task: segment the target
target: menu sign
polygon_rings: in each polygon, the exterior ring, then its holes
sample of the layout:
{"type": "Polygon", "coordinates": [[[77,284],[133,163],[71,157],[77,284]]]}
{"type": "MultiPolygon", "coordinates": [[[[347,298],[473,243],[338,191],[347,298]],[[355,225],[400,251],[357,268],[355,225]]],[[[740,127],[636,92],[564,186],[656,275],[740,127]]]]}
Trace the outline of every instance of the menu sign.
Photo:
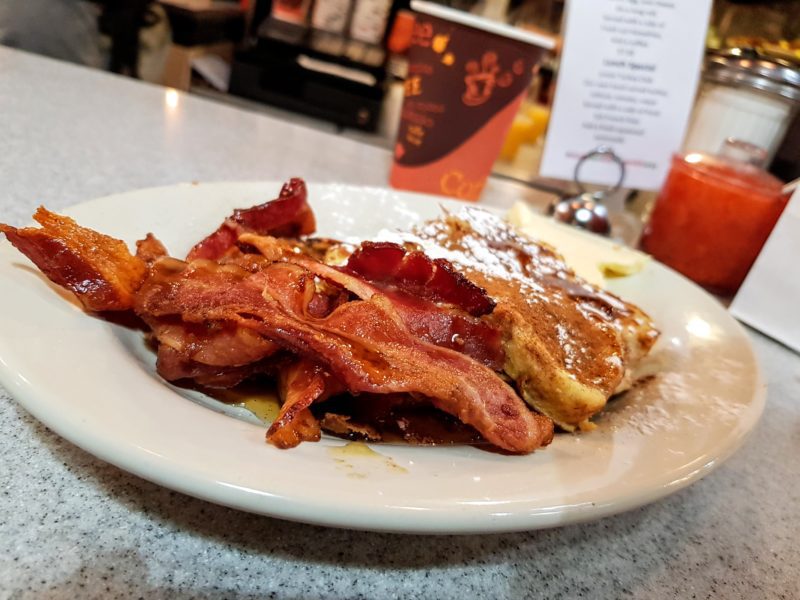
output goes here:
{"type": "MultiPolygon", "coordinates": [[[[625,188],[658,189],[666,176],[671,155],[681,147],[698,80],[712,0],[569,0],[567,7],[565,39],[554,103],[540,173],[544,176],[571,179],[578,158],[599,146],[608,146],[626,162],[625,188]]],[[[581,167],[581,180],[611,186],[619,176],[618,166],[611,161],[592,161],[581,167]]]]}

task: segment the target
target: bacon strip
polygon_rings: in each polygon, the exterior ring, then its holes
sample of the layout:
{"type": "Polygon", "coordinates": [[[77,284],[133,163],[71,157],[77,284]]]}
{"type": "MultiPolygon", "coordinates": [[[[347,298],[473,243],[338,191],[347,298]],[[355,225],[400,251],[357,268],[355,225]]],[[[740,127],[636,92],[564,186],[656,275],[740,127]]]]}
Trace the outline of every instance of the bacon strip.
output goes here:
{"type": "Polygon", "coordinates": [[[482,319],[474,317],[457,309],[438,306],[432,302],[402,292],[382,292],[388,297],[410,331],[416,336],[435,345],[457,351],[474,359],[496,371],[501,371],[505,360],[502,332],[498,328],[482,319]]]}
{"type": "Polygon", "coordinates": [[[375,294],[382,294],[391,300],[393,307],[411,333],[427,342],[465,354],[496,371],[501,370],[505,357],[500,330],[493,325],[455,309],[438,306],[431,301],[419,298],[401,291],[386,291],[372,284],[334,268],[302,256],[287,256],[286,260],[312,271],[321,277],[334,282],[353,293],[362,298],[369,298],[375,294]]]}
{"type": "Polygon", "coordinates": [[[127,310],[132,306],[133,296],[145,277],[146,267],[144,261],[132,255],[122,241],[81,226],[70,218],[53,213],[40,206],[33,218],[41,224],[41,228],[16,228],[0,223],[0,230],[17,249],[25,255],[54,283],[73,292],[88,311],[112,311],[127,310]]]}
{"type": "Polygon", "coordinates": [[[285,449],[293,447],[304,441],[318,441],[320,437],[320,424],[309,409],[312,403],[322,401],[335,394],[343,391],[343,387],[318,362],[305,358],[301,358],[280,371],[279,380],[279,390],[282,401],[282,406],[279,414],[269,429],[266,436],[267,441],[279,448],[285,449]]]}
{"type": "MultiPolygon", "coordinates": [[[[459,308],[440,305],[429,299],[398,289],[394,286],[377,284],[373,282],[372,286],[389,296],[402,316],[407,327],[416,335],[433,344],[461,352],[496,370],[501,370],[505,357],[500,330],[484,320],[473,316],[459,308]]],[[[303,259],[317,260],[305,245],[271,237],[252,234],[241,235],[239,241],[255,248],[269,261],[285,260],[301,264],[303,259]]],[[[316,294],[307,307],[313,316],[324,316],[345,299],[329,295],[316,294]]],[[[398,250],[405,256],[405,250],[390,243],[386,248],[390,251],[398,250]]],[[[424,262],[434,267],[433,261],[422,255],[424,262]]]]}
{"type": "MultiPolygon", "coordinates": [[[[293,311],[293,300],[280,297],[290,286],[286,286],[286,277],[293,278],[288,266],[276,264],[254,278],[265,278],[264,295],[271,309],[253,314],[258,318],[243,317],[241,322],[300,354],[310,355],[325,363],[350,391],[384,393],[402,392],[425,395],[437,407],[478,430],[487,441],[511,452],[529,452],[549,442],[553,434],[553,425],[549,418],[533,414],[511,388],[490,369],[457,352],[432,345],[416,338],[405,327],[386,296],[377,293],[368,300],[349,302],[337,307],[327,318],[309,323],[293,311]]],[[[347,288],[353,292],[360,287],[357,281],[347,288]]],[[[292,275],[301,279],[307,276],[301,272],[292,275]]],[[[322,276],[321,269],[314,274],[322,276]]]]}
{"type": "MultiPolygon", "coordinates": [[[[347,271],[328,266],[308,256],[289,254],[276,263],[260,256],[256,264],[236,258],[230,262],[198,259],[189,264],[166,256],[163,246],[151,236],[139,244],[139,256],[132,256],[123,242],[81,227],[71,220],[40,209],[35,217],[44,227],[21,229],[0,225],[0,230],[55,282],[74,291],[89,310],[123,310],[132,307],[152,328],[159,341],[159,371],[167,379],[190,377],[201,384],[227,387],[275,364],[270,355],[282,348],[305,360],[287,374],[282,420],[271,430],[274,444],[287,446],[317,435],[319,426],[307,407],[343,388],[355,394],[408,394],[426,400],[478,431],[487,441],[509,452],[529,452],[552,441],[553,421],[529,411],[521,399],[492,369],[453,348],[459,346],[452,334],[459,328],[474,340],[497,333],[476,318],[492,309],[480,300],[484,292],[466,280],[460,281],[447,261],[432,261],[422,253],[382,247],[370,260],[388,251],[395,257],[392,274],[373,284],[347,271]],[[453,307],[436,307],[435,302],[446,302],[453,307]]],[[[276,235],[298,234],[313,225],[313,216],[305,201],[305,185],[295,179],[282,190],[276,209],[238,211],[196,250],[219,252],[225,226],[238,234],[267,226],[276,235]]],[[[488,365],[496,359],[490,350],[481,360],[488,365]]],[[[480,354],[466,345],[458,350],[480,354]]]]}
{"type": "Polygon", "coordinates": [[[150,328],[159,343],[157,367],[158,373],[166,380],[194,379],[197,383],[211,387],[232,387],[257,372],[256,363],[275,354],[280,347],[250,330],[223,320],[185,321],[178,306],[171,310],[149,311],[140,308],[154,296],[167,300],[172,297],[174,283],[179,280],[182,286],[200,302],[209,294],[214,294],[215,290],[209,288],[210,273],[217,285],[231,285],[247,276],[249,272],[237,265],[219,265],[209,261],[200,260],[190,264],[168,256],[153,263],[148,277],[137,294],[134,309],[150,328]]]}
{"type": "Polygon", "coordinates": [[[171,348],[189,360],[205,365],[216,367],[226,367],[243,366],[260,360],[276,353],[279,348],[273,343],[260,336],[251,330],[237,327],[230,323],[210,321],[205,323],[184,323],[178,318],[161,317],[147,319],[147,323],[160,344],[171,348]]]}
{"type": "Polygon", "coordinates": [[[269,371],[271,366],[265,362],[258,362],[240,366],[215,366],[199,363],[188,359],[186,355],[164,344],[160,344],[157,351],[157,370],[160,376],[169,381],[190,380],[199,385],[211,388],[227,389],[235,386],[256,374],[269,371]]]}
{"type": "Polygon", "coordinates": [[[162,242],[155,237],[152,233],[148,233],[145,238],[136,242],[136,257],[142,260],[149,266],[160,258],[168,256],[168,252],[162,242]]]}
{"type": "Polygon", "coordinates": [[[278,237],[295,237],[312,233],[316,229],[315,217],[307,201],[307,192],[305,182],[299,178],[293,178],[283,185],[278,198],[248,209],[236,209],[231,216],[224,221],[217,230],[193,247],[186,258],[191,261],[199,258],[215,260],[223,256],[225,252],[235,245],[240,235],[247,233],[253,233],[278,237]]]}
{"type": "Polygon", "coordinates": [[[436,406],[475,428],[489,442],[511,452],[529,452],[549,442],[553,433],[552,420],[530,412],[513,390],[490,369],[461,354],[420,340],[409,331],[389,298],[371,285],[337,270],[301,257],[305,264],[273,263],[262,271],[237,280],[208,270],[206,284],[200,294],[196,285],[185,285],[177,278],[159,291],[142,288],[142,303],[137,310],[155,314],[180,311],[186,321],[229,320],[253,330],[294,353],[320,362],[352,392],[409,393],[425,396],[436,406]],[[306,304],[314,294],[314,277],[324,277],[338,282],[363,299],[340,304],[325,318],[315,318],[308,313],[306,304]]]}
{"type": "Polygon", "coordinates": [[[470,281],[455,269],[450,262],[444,259],[431,259],[421,251],[408,251],[400,245],[389,242],[363,242],[361,246],[352,253],[345,267],[346,271],[359,276],[373,283],[389,285],[399,290],[436,302],[445,302],[460,308],[474,316],[480,316],[492,312],[495,303],[484,290],[470,281]]]}

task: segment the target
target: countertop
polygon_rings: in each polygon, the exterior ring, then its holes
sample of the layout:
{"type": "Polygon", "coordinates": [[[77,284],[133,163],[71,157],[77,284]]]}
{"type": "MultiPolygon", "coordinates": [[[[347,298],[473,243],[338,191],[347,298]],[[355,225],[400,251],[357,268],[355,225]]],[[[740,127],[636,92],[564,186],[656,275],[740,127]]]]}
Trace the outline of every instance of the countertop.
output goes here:
{"type": "MultiPolygon", "coordinates": [[[[47,430],[0,390],[0,598],[535,598],[800,598],[800,356],[753,331],[749,332],[769,384],[767,407],[760,424],[735,456],[703,480],[655,504],[598,522],[527,533],[468,536],[408,536],[329,529],[250,515],[167,490],[104,463],[47,430]]],[[[55,210],[80,201],[121,191],[187,181],[283,179],[296,174],[311,180],[386,185],[390,156],[379,148],[123,78],[0,48],[0,221],[24,225],[39,202],[55,210]]],[[[505,205],[529,192],[505,182],[492,181],[485,197],[488,204],[505,205]]]]}

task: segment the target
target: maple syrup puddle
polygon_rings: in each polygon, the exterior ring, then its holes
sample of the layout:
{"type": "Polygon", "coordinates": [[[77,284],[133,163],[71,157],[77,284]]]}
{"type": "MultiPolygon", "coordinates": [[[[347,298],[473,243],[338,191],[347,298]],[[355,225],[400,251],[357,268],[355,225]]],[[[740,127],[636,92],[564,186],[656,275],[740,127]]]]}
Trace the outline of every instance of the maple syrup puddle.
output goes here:
{"type": "Polygon", "coordinates": [[[380,463],[391,471],[399,473],[408,473],[408,470],[396,463],[393,459],[374,450],[364,442],[358,441],[353,441],[340,446],[328,448],[328,451],[339,468],[348,472],[347,476],[351,478],[360,479],[366,478],[368,474],[362,469],[357,468],[357,466],[380,463]]]}
{"type": "Polygon", "coordinates": [[[262,383],[252,385],[244,384],[228,389],[204,390],[205,393],[230,406],[240,407],[249,411],[265,424],[270,425],[278,416],[280,409],[280,403],[278,395],[273,386],[266,386],[262,383]]]}

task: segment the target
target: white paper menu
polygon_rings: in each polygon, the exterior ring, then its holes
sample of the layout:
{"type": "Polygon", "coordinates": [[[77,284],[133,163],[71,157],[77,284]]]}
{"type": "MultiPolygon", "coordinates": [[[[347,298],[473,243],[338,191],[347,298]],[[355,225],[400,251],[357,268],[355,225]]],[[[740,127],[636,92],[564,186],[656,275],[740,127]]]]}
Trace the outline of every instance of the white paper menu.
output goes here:
{"type": "MultiPolygon", "coordinates": [[[[627,188],[652,190],[660,187],[668,170],[671,156],[682,144],[699,77],[712,0],[568,0],[565,35],[554,102],[540,172],[542,176],[571,179],[579,157],[602,145],[610,146],[625,162],[627,174],[623,185],[627,188]]],[[[590,161],[581,167],[581,179],[587,182],[610,185],[616,182],[620,169],[611,161],[590,161]]]]}
{"type": "Polygon", "coordinates": [[[792,197],[730,307],[730,311],[735,317],[771,337],[800,352],[800,188],[792,197]]]}

